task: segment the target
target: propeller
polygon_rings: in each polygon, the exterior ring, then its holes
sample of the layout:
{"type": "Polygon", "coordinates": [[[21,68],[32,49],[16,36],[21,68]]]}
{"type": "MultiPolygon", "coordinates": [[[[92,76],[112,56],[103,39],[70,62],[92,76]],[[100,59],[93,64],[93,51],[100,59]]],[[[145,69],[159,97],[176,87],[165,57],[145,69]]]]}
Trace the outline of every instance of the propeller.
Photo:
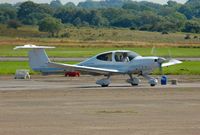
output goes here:
{"type": "MultiPolygon", "coordinates": [[[[181,61],[174,59],[172,57],[170,49],[168,49],[168,57],[167,58],[159,57],[158,56],[157,63],[159,64],[159,68],[158,66],[161,75],[163,75],[163,71],[162,67],[166,67],[172,65],[174,65],[182,63],[181,61]]],[[[156,50],[155,46],[153,46],[151,50],[151,54],[155,56],[156,56],[157,51],[156,50]]]]}
{"type": "Polygon", "coordinates": [[[165,61],[166,63],[166,59],[161,57],[158,57],[157,61],[159,65],[159,70],[161,75],[163,75],[163,72],[162,65],[165,61]]]}

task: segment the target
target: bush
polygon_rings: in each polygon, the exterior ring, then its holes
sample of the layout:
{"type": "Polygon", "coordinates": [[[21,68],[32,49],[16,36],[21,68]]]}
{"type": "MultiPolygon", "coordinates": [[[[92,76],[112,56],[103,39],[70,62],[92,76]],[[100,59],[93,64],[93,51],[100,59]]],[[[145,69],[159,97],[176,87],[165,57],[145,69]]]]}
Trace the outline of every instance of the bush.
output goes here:
{"type": "Polygon", "coordinates": [[[185,37],[185,39],[191,39],[190,33],[189,35],[188,33],[185,37]]]}
{"type": "Polygon", "coordinates": [[[163,31],[162,33],[163,35],[166,34],[170,34],[166,31],[163,31]]]}
{"type": "Polygon", "coordinates": [[[130,30],[135,30],[136,28],[135,27],[131,27],[130,30]]]}
{"type": "Polygon", "coordinates": [[[63,28],[63,25],[60,20],[56,19],[52,17],[47,17],[43,19],[39,24],[39,31],[46,32],[50,33],[52,37],[55,37],[55,33],[57,38],[58,36],[59,31],[63,28]]]}
{"type": "Polygon", "coordinates": [[[16,29],[21,26],[21,23],[19,21],[15,20],[10,20],[7,22],[7,26],[8,28],[12,28],[16,29]]]}
{"type": "Polygon", "coordinates": [[[61,37],[65,38],[63,37],[68,38],[71,36],[70,33],[66,32],[61,35],[61,37]]]}
{"type": "Polygon", "coordinates": [[[194,36],[194,39],[197,39],[198,37],[199,36],[194,36]]]}

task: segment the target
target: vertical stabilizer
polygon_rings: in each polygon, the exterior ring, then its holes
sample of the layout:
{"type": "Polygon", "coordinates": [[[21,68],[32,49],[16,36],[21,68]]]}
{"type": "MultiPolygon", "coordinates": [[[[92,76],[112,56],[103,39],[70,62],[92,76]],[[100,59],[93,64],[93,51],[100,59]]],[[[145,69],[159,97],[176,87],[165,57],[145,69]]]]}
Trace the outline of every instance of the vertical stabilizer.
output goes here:
{"type": "Polygon", "coordinates": [[[29,52],[29,64],[31,68],[35,71],[45,72],[45,71],[49,70],[48,66],[48,62],[50,62],[50,61],[45,51],[46,48],[55,48],[53,47],[43,46],[39,46],[33,45],[27,44],[29,45],[19,46],[15,47],[14,50],[19,49],[32,49],[29,52]]]}
{"type": "Polygon", "coordinates": [[[29,51],[29,64],[32,69],[36,71],[41,71],[46,68],[48,68],[48,67],[47,63],[50,62],[50,61],[44,49],[33,49],[29,51]]]}

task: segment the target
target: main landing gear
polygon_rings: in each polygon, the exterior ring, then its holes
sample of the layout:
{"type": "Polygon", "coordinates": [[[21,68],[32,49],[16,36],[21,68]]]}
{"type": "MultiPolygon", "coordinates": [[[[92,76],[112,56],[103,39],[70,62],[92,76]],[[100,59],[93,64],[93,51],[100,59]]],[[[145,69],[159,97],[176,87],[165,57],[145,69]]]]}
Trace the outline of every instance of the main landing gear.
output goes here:
{"type": "Polygon", "coordinates": [[[111,82],[110,78],[110,74],[109,76],[106,77],[108,78],[104,78],[100,80],[98,80],[97,79],[96,84],[101,85],[103,87],[108,87],[111,82]]]}
{"type": "Polygon", "coordinates": [[[129,74],[130,79],[127,79],[128,84],[129,82],[132,86],[136,86],[139,85],[140,81],[138,78],[134,77],[133,78],[131,73],[130,76],[129,74]]]}

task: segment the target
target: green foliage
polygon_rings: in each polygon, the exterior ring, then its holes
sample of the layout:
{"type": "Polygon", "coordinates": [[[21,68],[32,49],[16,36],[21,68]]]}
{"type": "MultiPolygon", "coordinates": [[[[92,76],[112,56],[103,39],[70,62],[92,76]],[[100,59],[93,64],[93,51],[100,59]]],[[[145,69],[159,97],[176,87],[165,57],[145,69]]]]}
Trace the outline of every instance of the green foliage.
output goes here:
{"type": "Polygon", "coordinates": [[[71,23],[76,26],[79,26],[87,24],[94,26],[98,26],[105,25],[106,23],[106,22],[99,12],[100,11],[94,10],[77,9],[62,7],[64,8],[59,9],[55,14],[54,16],[57,18],[61,19],[63,23],[71,23]]]}
{"type": "Polygon", "coordinates": [[[56,9],[57,8],[63,7],[62,6],[62,2],[61,4],[60,0],[52,0],[50,4],[50,6],[56,9]]]}
{"type": "Polygon", "coordinates": [[[65,4],[64,7],[69,8],[76,8],[76,6],[73,2],[69,2],[65,4]]]}
{"type": "Polygon", "coordinates": [[[185,27],[183,31],[187,32],[196,33],[200,33],[200,19],[198,20],[191,20],[186,22],[185,27]]]}
{"type": "Polygon", "coordinates": [[[48,6],[50,5],[44,4],[37,4],[33,2],[29,1],[25,2],[21,4],[17,13],[18,14],[18,18],[22,21],[22,23],[31,25],[36,24],[43,18],[49,16],[53,13],[52,9],[48,6]]]}
{"type": "Polygon", "coordinates": [[[11,19],[16,19],[17,16],[16,11],[17,13],[17,9],[13,8],[12,5],[8,4],[0,4],[0,23],[5,23],[11,19]]]}
{"type": "Polygon", "coordinates": [[[44,18],[40,23],[39,21],[39,31],[47,32],[51,33],[51,36],[54,37],[56,33],[57,37],[58,35],[60,30],[61,30],[63,26],[60,20],[50,17],[48,17],[44,18]]]}
{"type": "Polygon", "coordinates": [[[112,7],[117,8],[118,8],[122,7],[125,2],[130,1],[131,0],[109,0],[99,1],[87,0],[84,2],[80,2],[78,5],[78,7],[83,8],[92,9],[105,8],[109,8],[107,7],[112,8],[114,8],[112,7]]]}
{"type": "Polygon", "coordinates": [[[168,1],[166,5],[163,5],[144,1],[138,2],[130,0],[110,0],[98,1],[88,0],[84,2],[80,2],[77,6],[71,2],[69,2],[63,5],[59,0],[52,0],[50,4],[38,4],[31,1],[27,1],[20,4],[15,5],[5,4],[0,4],[0,23],[4,24],[13,19],[18,20],[23,24],[27,25],[37,25],[43,19],[49,17],[57,18],[61,20],[63,24],[68,24],[80,27],[81,26],[111,27],[122,27],[127,28],[133,27],[140,30],[147,31],[156,31],[160,32],[163,31],[174,32],[181,31],[198,33],[198,30],[194,30],[199,27],[198,26],[200,15],[200,0],[189,0],[184,4],[180,4],[174,1],[168,1]]]}

